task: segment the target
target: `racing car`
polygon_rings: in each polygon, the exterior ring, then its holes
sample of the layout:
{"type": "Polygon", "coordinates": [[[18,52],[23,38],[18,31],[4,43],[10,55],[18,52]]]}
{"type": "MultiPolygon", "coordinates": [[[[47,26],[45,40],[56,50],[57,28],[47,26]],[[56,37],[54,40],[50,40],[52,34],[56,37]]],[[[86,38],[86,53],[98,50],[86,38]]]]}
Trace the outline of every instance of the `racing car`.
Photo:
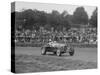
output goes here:
{"type": "Polygon", "coordinates": [[[68,44],[62,43],[58,43],[55,41],[51,42],[50,42],[46,44],[41,47],[41,53],[42,55],[46,55],[47,52],[52,52],[58,56],[60,56],[64,53],[69,53],[70,56],[73,56],[74,54],[74,48],[70,46],[66,45],[68,44]]]}

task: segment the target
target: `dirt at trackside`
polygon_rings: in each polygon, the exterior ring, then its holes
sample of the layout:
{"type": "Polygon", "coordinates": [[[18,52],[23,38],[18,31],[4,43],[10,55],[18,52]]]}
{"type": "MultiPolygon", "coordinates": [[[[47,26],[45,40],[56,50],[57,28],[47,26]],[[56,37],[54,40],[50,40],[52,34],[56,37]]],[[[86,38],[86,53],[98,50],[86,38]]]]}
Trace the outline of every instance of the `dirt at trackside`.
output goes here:
{"type": "Polygon", "coordinates": [[[88,69],[93,69],[97,68],[97,63],[95,62],[89,62],[77,60],[66,59],[66,60],[63,58],[58,58],[48,57],[42,56],[28,55],[22,54],[24,55],[20,54],[22,55],[16,55],[15,59],[17,59],[15,61],[16,73],[20,73],[33,72],[41,72],[52,71],[67,70],[73,70],[88,69]]]}

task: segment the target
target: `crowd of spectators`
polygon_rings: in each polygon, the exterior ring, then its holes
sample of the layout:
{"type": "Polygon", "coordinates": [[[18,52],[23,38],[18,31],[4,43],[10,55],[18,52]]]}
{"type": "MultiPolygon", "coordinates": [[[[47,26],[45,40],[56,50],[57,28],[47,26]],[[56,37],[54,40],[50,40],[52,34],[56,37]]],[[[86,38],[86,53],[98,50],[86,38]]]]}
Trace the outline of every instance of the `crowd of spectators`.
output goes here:
{"type": "Polygon", "coordinates": [[[49,31],[44,29],[36,31],[37,30],[24,30],[26,29],[18,30],[16,28],[15,35],[15,42],[19,42],[30,43],[35,42],[33,43],[40,42],[48,42],[49,40],[53,40],[66,42],[75,43],[82,43],[93,44],[97,44],[97,29],[95,28],[84,28],[78,29],[72,28],[68,30],[66,31],[67,30],[62,31],[64,30],[60,31],[55,30],[53,31],[49,31]]]}

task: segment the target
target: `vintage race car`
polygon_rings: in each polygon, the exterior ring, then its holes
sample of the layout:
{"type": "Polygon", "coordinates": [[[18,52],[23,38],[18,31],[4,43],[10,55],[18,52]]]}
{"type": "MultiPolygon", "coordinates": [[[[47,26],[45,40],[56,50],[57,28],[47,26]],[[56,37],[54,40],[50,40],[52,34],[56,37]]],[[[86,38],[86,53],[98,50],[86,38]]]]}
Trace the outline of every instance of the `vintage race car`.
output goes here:
{"type": "Polygon", "coordinates": [[[41,54],[44,55],[47,53],[45,52],[52,52],[58,56],[60,56],[64,53],[69,53],[70,56],[73,56],[74,54],[74,48],[70,46],[69,46],[66,44],[59,43],[55,42],[50,42],[41,47],[41,54]]]}

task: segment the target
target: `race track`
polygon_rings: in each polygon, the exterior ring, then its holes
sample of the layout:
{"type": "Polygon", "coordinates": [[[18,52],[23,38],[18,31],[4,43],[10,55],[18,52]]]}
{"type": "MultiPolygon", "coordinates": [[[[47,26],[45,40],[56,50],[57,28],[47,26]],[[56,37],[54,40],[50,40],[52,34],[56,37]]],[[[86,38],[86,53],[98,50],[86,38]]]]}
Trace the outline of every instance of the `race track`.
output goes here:
{"type": "Polygon", "coordinates": [[[40,47],[16,47],[15,52],[16,55],[22,54],[31,55],[39,56],[43,57],[47,57],[60,58],[68,59],[77,60],[85,61],[92,62],[97,62],[97,48],[75,48],[75,55],[74,56],[70,56],[67,54],[65,54],[60,57],[57,56],[51,53],[47,53],[47,55],[41,55],[41,51],[40,47]]]}

